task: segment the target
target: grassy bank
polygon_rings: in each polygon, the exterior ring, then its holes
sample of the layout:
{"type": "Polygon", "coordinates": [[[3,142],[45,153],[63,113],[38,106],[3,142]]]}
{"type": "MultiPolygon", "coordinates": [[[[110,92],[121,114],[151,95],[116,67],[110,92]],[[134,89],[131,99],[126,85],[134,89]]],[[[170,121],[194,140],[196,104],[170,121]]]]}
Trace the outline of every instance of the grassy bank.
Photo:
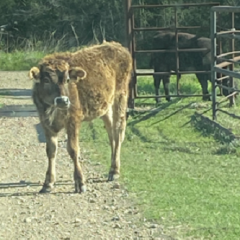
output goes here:
{"type": "MultiPolygon", "coordinates": [[[[7,52],[0,51],[0,71],[17,71],[28,70],[32,67],[38,64],[39,60],[43,58],[45,56],[50,53],[57,52],[61,52],[61,44],[58,43],[54,44],[54,42],[46,42],[46,44],[37,48],[33,50],[21,51],[16,50],[10,53],[5,53],[7,52]]],[[[68,51],[73,52],[85,47],[87,46],[83,45],[79,47],[75,47],[68,49],[68,51]]]]}
{"type": "MultiPolygon", "coordinates": [[[[122,164],[122,170],[121,181],[131,193],[135,195],[135,200],[147,219],[155,219],[162,225],[167,233],[178,239],[195,239],[239,239],[240,233],[239,217],[240,203],[239,199],[240,189],[240,178],[238,169],[240,153],[238,148],[229,141],[221,141],[213,131],[206,131],[206,126],[200,122],[196,125],[196,119],[195,114],[196,110],[203,111],[209,108],[212,103],[202,103],[201,98],[189,98],[187,99],[175,99],[170,103],[163,101],[155,110],[133,115],[129,118],[125,141],[123,145],[121,154],[122,164]]],[[[93,122],[93,128],[84,123],[81,133],[82,146],[86,151],[86,157],[95,162],[102,163],[107,174],[110,163],[110,151],[106,132],[100,119],[93,122]]],[[[188,76],[182,83],[182,91],[197,93],[202,91],[193,76],[188,76]]],[[[142,94],[148,94],[153,91],[151,78],[142,78],[139,89],[142,94]]],[[[138,100],[138,106],[146,106],[154,100],[138,100]]],[[[171,91],[174,92],[174,84],[171,84],[171,91]]]]}
{"type": "Polygon", "coordinates": [[[11,54],[3,52],[0,52],[0,70],[5,71],[13,71],[24,70],[28,70],[33,66],[37,64],[38,62],[46,53],[42,52],[34,51],[25,51],[27,52],[21,51],[16,51],[12,53],[11,54]]]}

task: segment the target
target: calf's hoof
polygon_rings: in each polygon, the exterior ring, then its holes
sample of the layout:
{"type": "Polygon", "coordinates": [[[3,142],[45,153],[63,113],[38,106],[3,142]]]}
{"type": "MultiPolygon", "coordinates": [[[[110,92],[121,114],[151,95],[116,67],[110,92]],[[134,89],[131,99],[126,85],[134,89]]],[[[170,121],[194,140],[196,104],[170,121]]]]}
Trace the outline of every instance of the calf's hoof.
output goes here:
{"type": "Polygon", "coordinates": [[[79,181],[75,181],[75,193],[83,193],[87,191],[87,189],[86,185],[84,185],[80,182],[79,181]]]}
{"type": "Polygon", "coordinates": [[[39,192],[41,194],[50,193],[52,191],[53,187],[48,185],[49,186],[46,185],[45,184],[39,192]]]}
{"type": "Polygon", "coordinates": [[[113,181],[119,178],[120,176],[120,174],[119,173],[109,172],[108,181],[113,181]]]}

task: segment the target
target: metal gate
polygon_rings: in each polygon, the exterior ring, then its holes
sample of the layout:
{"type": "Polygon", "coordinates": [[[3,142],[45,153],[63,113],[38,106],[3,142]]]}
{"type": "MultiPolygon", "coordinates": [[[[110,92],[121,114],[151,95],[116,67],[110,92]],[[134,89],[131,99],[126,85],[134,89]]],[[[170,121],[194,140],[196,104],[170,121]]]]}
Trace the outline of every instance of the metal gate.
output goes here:
{"type": "Polygon", "coordinates": [[[211,38],[212,58],[211,62],[212,64],[211,68],[212,72],[211,74],[212,88],[212,114],[213,120],[215,120],[217,111],[223,111],[218,107],[221,102],[216,102],[216,87],[219,86],[228,90],[232,90],[232,93],[226,97],[230,99],[230,107],[234,102],[234,95],[240,91],[235,89],[233,85],[233,78],[240,78],[240,73],[234,71],[234,64],[237,63],[239,64],[240,56],[235,56],[235,54],[240,54],[240,51],[235,51],[235,47],[234,40],[236,39],[240,40],[240,30],[235,30],[235,13],[240,13],[240,7],[226,6],[215,6],[211,8],[210,19],[211,17],[211,38]],[[225,12],[231,13],[231,19],[232,23],[231,30],[217,32],[217,13],[221,14],[222,12],[227,13],[225,12]],[[230,42],[231,47],[231,51],[226,53],[222,53],[219,55],[217,55],[216,50],[216,44],[217,38],[228,38],[230,42]],[[222,84],[218,84],[217,81],[218,80],[222,81],[223,79],[229,77],[230,87],[222,86],[222,84]],[[225,76],[217,79],[217,73],[225,74],[225,76]],[[225,60],[223,63],[217,64],[217,59],[225,60]],[[221,68],[229,66],[229,70],[223,69],[221,68]],[[231,59],[223,58],[230,55],[231,59]]]}
{"type": "MultiPolygon", "coordinates": [[[[219,5],[220,4],[215,2],[205,3],[197,3],[181,4],[159,5],[132,5],[132,0],[125,0],[126,23],[127,39],[127,46],[132,56],[133,60],[133,73],[131,82],[130,87],[128,105],[129,108],[134,108],[135,104],[134,100],[138,98],[156,98],[156,95],[148,96],[139,96],[137,92],[137,76],[158,75],[166,75],[170,72],[157,72],[153,73],[145,72],[138,73],[136,67],[136,53],[145,53],[168,52],[175,52],[176,56],[176,72],[170,74],[177,75],[177,95],[169,95],[169,97],[179,97],[200,96],[204,96],[201,94],[198,95],[194,94],[189,94],[181,95],[179,91],[179,84],[180,74],[201,73],[209,73],[212,71],[179,71],[179,52],[201,52],[208,49],[204,48],[200,48],[178,49],[178,30],[194,29],[198,29],[202,26],[186,26],[180,27],[178,26],[177,11],[178,8],[184,8],[194,6],[209,6],[210,11],[210,7],[219,5]],[[175,12],[174,21],[174,27],[157,27],[139,28],[135,27],[134,20],[134,10],[142,8],[166,8],[168,7],[174,8],[175,12]],[[161,30],[175,30],[175,35],[176,47],[172,50],[136,50],[135,33],[141,31],[158,31],[161,30]]],[[[160,95],[159,98],[165,97],[165,95],[160,95]]]]}

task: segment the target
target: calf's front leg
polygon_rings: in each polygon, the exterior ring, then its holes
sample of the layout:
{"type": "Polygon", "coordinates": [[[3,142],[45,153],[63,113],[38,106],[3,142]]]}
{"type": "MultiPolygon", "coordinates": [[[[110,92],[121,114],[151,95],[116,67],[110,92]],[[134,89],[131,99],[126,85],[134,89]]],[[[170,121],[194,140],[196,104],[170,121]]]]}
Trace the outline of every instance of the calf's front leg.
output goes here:
{"type": "Polygon", "coordinates": [[[85,180],[84,178],[82,169],[80,163],[78,159],[79,151],[79,124],[74,121],[73,119],[69,119],[69,122],[67,126],[67,133],[68,137],[67,146],[67,150],[70,156],[73,161],[74,165],[74,174],[75,188],[75,192],[78,193],[85,192],[86,190],[85,180]]]}
{"type": "Polygon", "coordinates": [[[48,159],[48,168],[47,170],[44,184],[41,190],[40,189],[40,193],[49,193],[53,189],[55,181],[56,181],[55,164],[55,162],[57,151],[57,145],[58,141],[57,137],[57,133],[51,132],[49,131],[45,131],[46,143],[46,151],[48,159]]]}

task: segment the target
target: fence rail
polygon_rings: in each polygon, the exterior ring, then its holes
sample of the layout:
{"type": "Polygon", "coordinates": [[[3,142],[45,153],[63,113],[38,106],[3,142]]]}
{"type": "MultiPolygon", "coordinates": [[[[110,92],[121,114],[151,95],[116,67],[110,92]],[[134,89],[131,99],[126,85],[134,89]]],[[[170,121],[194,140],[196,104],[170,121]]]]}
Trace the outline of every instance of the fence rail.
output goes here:
{"type": "Polygon", "coordinates": [[[205,6],[209,6],[214,5],[212,6],[218,5],[220,5],[215,3],[217,2],[211,2],[209,3],[194,3],[178,4],[173,4],[159,5],[161,4],[155,5],[132,5],[131,7],[132,9],[143,8],[159,8],[176,7],[188,7],[205,6]]]}
{"type": "Polygon", "coordinates": [[[158,75],[165,75],[169,74],[173,75],[180,74],[189,74],[198,73],[202,74],[201,73],[205,74],[207,73],[211,73],[211,71],[178,71],[178,73],[174,71],[170,72],[156,72],[148,73],[150,72],[138,73],[136,71],[135,75],[136,73],[136,76],[143,76],[158,75]]]}
{"type": "Polygon", "coordinates": [[[171,49],[163,50],[135,50],[135,53],[159,53],[174,52],[175,54],[176,50],[178,52],[198,52],[209,51],[209,49],[205,48],[196,48],[184,49],[180,49],[176,48],[178,49],[173,49],[169,50],[171,49]]]}
{"type": "Polygon", "coordinates": [[[236,6],[214,6],[211,8],[211,12],[229,12],[233,13],[238,12],[239,14],[240,10],[240,7],[236,6]]]}
{"type": "Polygon", "coordinates": [[[182,27],[175,27],[177,28],[171,27],[150,27],[144,28],[146,27],[142,28],[133,28],[133,31],[151,31],[166,30],[175,30],[175,29],[179,30],[194,29],[199,29],[203,27],[199,26],[184,26],[182,27]]]}

